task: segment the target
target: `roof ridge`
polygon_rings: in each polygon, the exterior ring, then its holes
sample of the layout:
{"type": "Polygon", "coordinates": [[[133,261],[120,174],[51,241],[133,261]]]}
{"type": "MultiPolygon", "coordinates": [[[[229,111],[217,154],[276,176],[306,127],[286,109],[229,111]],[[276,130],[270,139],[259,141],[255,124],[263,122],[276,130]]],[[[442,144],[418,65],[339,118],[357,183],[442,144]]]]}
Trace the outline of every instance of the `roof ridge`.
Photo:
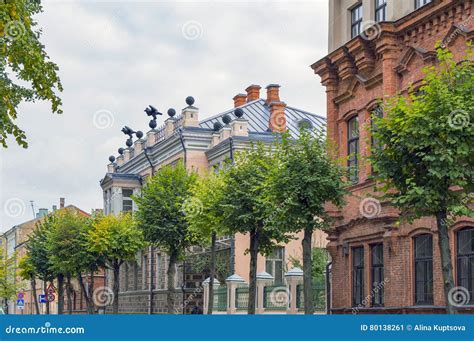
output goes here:
{"type": "Polygon", "coordinates": [[[199,124],[205,123],[212,120],[217,118],[222,115],[230,113],[234,111],[238,108],[243,108],[251,105],[256,103],[260,101],[264,101],[264,100],[260,98],[253,101],[245,103],[245,104],[236,108],[233,108],[228,110],[214,115],[199,122],[199,124]]]}

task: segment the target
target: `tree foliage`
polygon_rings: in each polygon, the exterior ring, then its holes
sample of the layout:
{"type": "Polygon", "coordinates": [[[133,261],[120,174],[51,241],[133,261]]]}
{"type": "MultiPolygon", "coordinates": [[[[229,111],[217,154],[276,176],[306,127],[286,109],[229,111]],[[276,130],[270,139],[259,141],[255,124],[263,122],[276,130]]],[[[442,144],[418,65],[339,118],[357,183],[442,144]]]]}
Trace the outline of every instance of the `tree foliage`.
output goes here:
{"type": "Polygon", "coordinates": [[[374,118],[376,128],[371,131],[381,147],[373,148],[371,160],[378,179],[383,183],[382,189],[387,199],[402,211],[402,218],[410,220],[425,216],[436,216],[438,231],[438,241],[441,259],[445,297],[449,314],[457,311],[448,297],[454,286],[452,259],[448,230],[450,224],[459,216],[474,216],[474,212],[469,205],[473,203],[474,179],[474,66],[472,59],[472,48],[469,44],[465,59],[459,63],[454,61],[452,53],[445,49],[437,48],[438,64],[424,69],[426,76],[418,92],[411,91],[409,96],[402,94],[388,101],[385,106],[385,117],[380,119],[374,118]]]}
{"type": "Polygon", "coordinates": [[[7,300],[13,299],[15,297],[17,289],[17,285],[15,281],[16,274],[15,269],[15,255],[11,256],[8,256],[4,249],[0,247],[0,298],[7,300]]]}
{"type": "Polygon", "coordinates": [[[24,131],[13,122],[18,116],[18,106],[22,101],[32,102],[39,100],[50,101],[52,113],[62,113],[61,106],[61,100],[56,93],[62,91],[62,86],[58,74],[58,66],[49,59],[44,47],[39,40],[41,33],[33,16],[43,11],[39,1],[21,0],[2,0],[0,4],[0,142],[3,147],[7,147],[6,139],[10,136],[14,137],[19,145],[27,148],[26,136],[24,131]]]}
{"type": "Polygon", "coordinates": [[[331,220],[326,211],[326,204],[331,203],[336,206],[342,206],[345,193],[343,178],[344,171],[331,156],[328,152],[329,148],[322,133],[303,128],[298,139],[292,139],[288,134],[284,134],[275,149],[275,156],[278,160],[277,165],[272,171],[269,177],[270,197],[274,211],[270,218],[269,223],[279,229],[294,233],[304,231],[304,237],[302,241],[303,257],[305,314],[314,314],[312,284],[312,235],[316,229],[324,230],[330,226],[331,220]]]}

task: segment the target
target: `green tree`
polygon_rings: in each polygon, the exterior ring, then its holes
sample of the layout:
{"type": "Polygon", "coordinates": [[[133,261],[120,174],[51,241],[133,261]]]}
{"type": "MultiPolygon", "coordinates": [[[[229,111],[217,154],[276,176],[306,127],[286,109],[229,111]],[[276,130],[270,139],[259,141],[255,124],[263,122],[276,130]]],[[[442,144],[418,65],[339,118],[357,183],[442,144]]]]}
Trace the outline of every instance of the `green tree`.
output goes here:
{"type": "Polygon", "coordinates": [[[144,247],[142,231],[137,228],[135,221],[129,213],[122,213],[116,216],[115,215],[99,216],[94,219],[92,226],[87,235],[87,242],[90,251],[100,255],[109,269],[113,270],[113,313],[117,315],[119,304],[119,284],[120,266],[126,261],[134,260],[136,254],[144,247]]]}
{"type": "Polygon", "coordinates": [[[20,0],[2,0],[0,4],[0,142],[3,147],[7,147],[6,138],[12,135],[20,146],[27,147],[25,132],[18,127],[14,122],[18,115],[17,108],[22,101],[33,102],[37,100],[43,100],[51,102],[51,109],[53,113],[62,113],[61,106],[61,99],[57,96],[56,92],[62,91],[62,86],[57,73],[58,69],[56,64],[50,61],[43,44],[39,40],[41,33],[33,16],[43,11],[40,1],[20,0]]]}
{"type": "Polygon", "coordinates": [[[374,118],[376,128],[371,132],[383,148],[373,148],[371,160],[378,179],[384,184],[382,188],[387,199],[402,211],[402,218],[410,221],[425,216],[436,216],[438,243],[441,258],[444,290],[448,312],[452,314],[457,311],[448,298],[454,284],[448,230],[453,218],[460,216],[473,216],[473,211],[469,208],[474,188],[474,65],[472,61],[472,49],[470,45],[464,62],[456,63],[448,50],[437,48],[439,65],[423,69],[426,75],[420,90],[407,96],[399,95],[385,103],[385,117],[381,119],[374,118]]]}
{"type": "Polygon", "coordinates": [[[39,315],[40,313],[36,285],[36,277],[37,275],[36,270],[28,255],[27,255],[21,259],[18,266],[19,270],[19,276],[23,279],[29,281],[31,287],[33,299],[34,301],[36,314],[39,315]]]}
{"type": "Polygon", "coordinates": [[[277,167],[273,168],[268,179],[273,206],[275,210],[270,220],[275,229],[288,230],[295,233],[303,230],[304,236],[302,242],[303,255],[304,289],[304,296],[305,314],[314,314],[312,283],[312,235],[316,229],[325,230],[330,226],[331,219],[326,212],[325,205],[329,202],[337,206],[342,206],[345,193],[343,178],[344,171],[328,152],[328,146],[322,133],[307,130],[301,130],[299,139],[291,139],[288,134],[284,134],[275,149],[275,156],[278,160],[277,167]]]}
{"type": "MultiPolygon", "coordinates": [[[[321,283],[325,281],[325,277],[326,267],[329,261],[329,256],[327,250],[324,248],[314,247],[312,250],[312,275],[313,281],[317,283],[321,283]]],[[[294,257],[290,256],[290,261],[293,267],[303,268],[301,259],[294,257]]]]}
{"type": "MultiPolygon", "coordinates": [[[[26,244],[27,251],[27,255],[33,267],[38,278],[43,281],[43,290],[46,295],[47,283],[52,281],[56,278],[60,277],[59,274],[54,273],[49,264],[48,241],[47,235],[49,230],[53,228],[55,216],[47,216],[43,222],[37,224],[26,244]]],[[[63,305],[63,301],[58,298],[58,312],[62,313],[63,305]]],[[[46,301],[46,314],[50,314],[50,303],[46,301]]],[[[60,292],[58,287],[58,296],[63,296],[61,290],[60,292]]]]}
{"type": "MultiPolygon", "coordinates": [[[[216,237],[225,235],[227,231],[223,230],[223,218],[221,204],[224,186],[225,185],[223,172],[216,173],[210,172],[199,178],[190,188],[190,197],[184,207],[190,231],[194,238],[202,245],[210,246],[210,264],[209,268],[210,272],[209,301],[213,303],[213,285],[216,274],[216,237]]],[[[212,314],[213,308],[213,304],[209,304],[207,313],[212,314]]]]}
{"type": "Polygon", "coordinates": [[[235,164],[227,171],[221,204],[223,217],[222,221],[224,228],[232,234],[240,233],[249,235],[250,243],[248,251],[250,255],[249,286],[249,293],[248,314],[255,314],[257,259],[259,254],[268,255],[276,244],[289,241],[291,237],[285,230],[268,223],[273,212],[271,204],[268,199],[269,184],[268,177],[272,170],[276,165],[270,149],[259,143],[250,149],[236,155],[235,164]]]}
{"type": "Polygon", "coordinates": [[[18,289],[15,280],[16,275],[15,270],[15,254],[9,257],[3,248],[0,247],[0,297],[4,300],[6,311],[7,309],[7,301],[14,298],[18,289]]]}
{"type": "Polygon", "coordinates": [[[184,205],[193,205],[189,202],[190,192],[190,188],[196,180],[197,174],[193,172],[189,173],[180,161],[176,166],[167,165],[163,167],[150,179],[142,190],[141,195],[134,198],[138,208],[136,215],[138,225],[143,232],[146,240],[152,244],[158,246],[167,252],[169,256],[169,261],[167,275],[168,288],[167,295],[167,305],[169,314],[174,314],[174,291],[175,293],[174,281],[176,273],[176,264],[179,259],[185,256],[185,250],[192,243],[184,210],[184,205]]]}

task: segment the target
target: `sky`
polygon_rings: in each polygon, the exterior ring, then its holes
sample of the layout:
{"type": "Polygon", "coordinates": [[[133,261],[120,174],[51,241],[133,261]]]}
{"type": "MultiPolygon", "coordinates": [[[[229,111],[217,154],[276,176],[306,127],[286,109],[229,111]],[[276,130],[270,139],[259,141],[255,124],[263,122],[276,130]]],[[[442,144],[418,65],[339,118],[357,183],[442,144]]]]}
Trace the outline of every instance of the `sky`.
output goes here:
{"type": "Polygon", "coordinates": [[[88,212],[95,208],[102,208],[102,191],[98,182],[105,174],[109,155],[117,155],[117,149],[124,146],[126,138],[120,131],[124,125],[147,132],[149,119],[143,111],[150,103],[165,113],[170,106],[180,112],[187,96],[194,96],[200,120],[232,108],[232,98],[251,84],[261,84],[263,96],[265,86],[272,83],[281,84],[280,98],[289,105],[325,116],[325,90],[309,66],[327,54],[328,0],[296,1],[260,1],[91,1],[45,0],[43,4],[44,12],[35,17],[43,31],[41,39],[50,57],[59,67],[59,73],[64,89],[61,94],[64,114],[52,114],[48,103],[41,102],[21,104],[16,123],[27,133],[28,149],[19,148],[13,139],[8,140],[9,148],[0,151],[0,233],[33,218],[31,200],[35,210],[59,205],[59,197],[66,197],[66,204],[73,204],[88,212]]]}

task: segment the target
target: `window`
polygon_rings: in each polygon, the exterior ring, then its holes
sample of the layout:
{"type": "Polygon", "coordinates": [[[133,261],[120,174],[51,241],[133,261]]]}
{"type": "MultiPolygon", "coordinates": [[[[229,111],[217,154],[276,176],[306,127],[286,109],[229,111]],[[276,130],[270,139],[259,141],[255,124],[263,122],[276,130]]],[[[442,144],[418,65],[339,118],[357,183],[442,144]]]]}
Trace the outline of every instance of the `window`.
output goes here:
{"type": "MultiPolygon", "coordinates": [[[[372,112],[372,118],[379,118],[383,118],[383,111],[382,107],[378,106],[372,112]]],[[[372,147],[377,148],[379,147],[379,142],[375,137],[374,139],[373,135],[372,133],[371,141],[372,147]]],[[[371,129],[373,132],[377,131],[378,128],[374,120],[372,119],[371,122],[371,129]]]]}
{"type": "Polygon", "coordinates": [[[457,234],[457,285],[465,288],[469,291],[470,295],[469,294],[470,299],[469,304],[474,304],[474,228],[469,228],[461,230],[457,234]]]}
{"type": "Polygon", "coordinates": [[[351,38],[353,38],[357,36],[361,33],[361,28],[363,16],[363,9],[362,4],[360,4],[352,9],[351,12],[351,38]]]}
{"type": "Polygon", "coordinates": [[[377,22],[381,22],[386,21],[386,14],[387,4],[387,0],[375,0],[375,21],[377,22]]]}
{"type": "Polygon", "coordinates": [[[433,304],[433,254],[432,235],[428,234],[423,234],[414,238],[414,254],[415,290],[415,304],[422,305],[433,304]]]}
{"type": "Polygon", "coordinates": [[[358,182],[358,164],[359,142],[359,126],[358,117],[356,116],[348,121],[348,165],[349,177],[350,181],[354,182],[358,182]]]}
{"type": "Polygon", "coordinates": [[[431,3],[432,0],[415,0],[415,9],[421,8],[422,7],[429,3],[431,3]]]}
{"type": "Polygon", "coordinates": [[[122,211],[127,212],[131,212],[133,209],[133,202],[131,198],[131,197],[133,194],[133,190],[131,189],[123,189],[122,192],[122,198],[123,204],[122,211]]]}
{"type": "Polygon", "coordinates": [[[357,247],[352,249],[352,265],[353,269],[352,273],[353,301],[353,306],[361,306],[364,299],[364,247],[357,247]]]}
{"type": "Polygon", "coordinates": [[[383,306],[384,302],[383,298],[384,288],[384,274],[383,251],[383,244],[377,244],[371,246],[371,263],[372,299],[372,306],[383,306]]]}
{"type": "Polygon", "coordinates": [[[283,278],[284,269],[283,265],[284,259],[284,247],[275,247],[273,251],[266,259],[265,271],[273,276],[275,280],[275,284],[283,284],[283,278]]]}

